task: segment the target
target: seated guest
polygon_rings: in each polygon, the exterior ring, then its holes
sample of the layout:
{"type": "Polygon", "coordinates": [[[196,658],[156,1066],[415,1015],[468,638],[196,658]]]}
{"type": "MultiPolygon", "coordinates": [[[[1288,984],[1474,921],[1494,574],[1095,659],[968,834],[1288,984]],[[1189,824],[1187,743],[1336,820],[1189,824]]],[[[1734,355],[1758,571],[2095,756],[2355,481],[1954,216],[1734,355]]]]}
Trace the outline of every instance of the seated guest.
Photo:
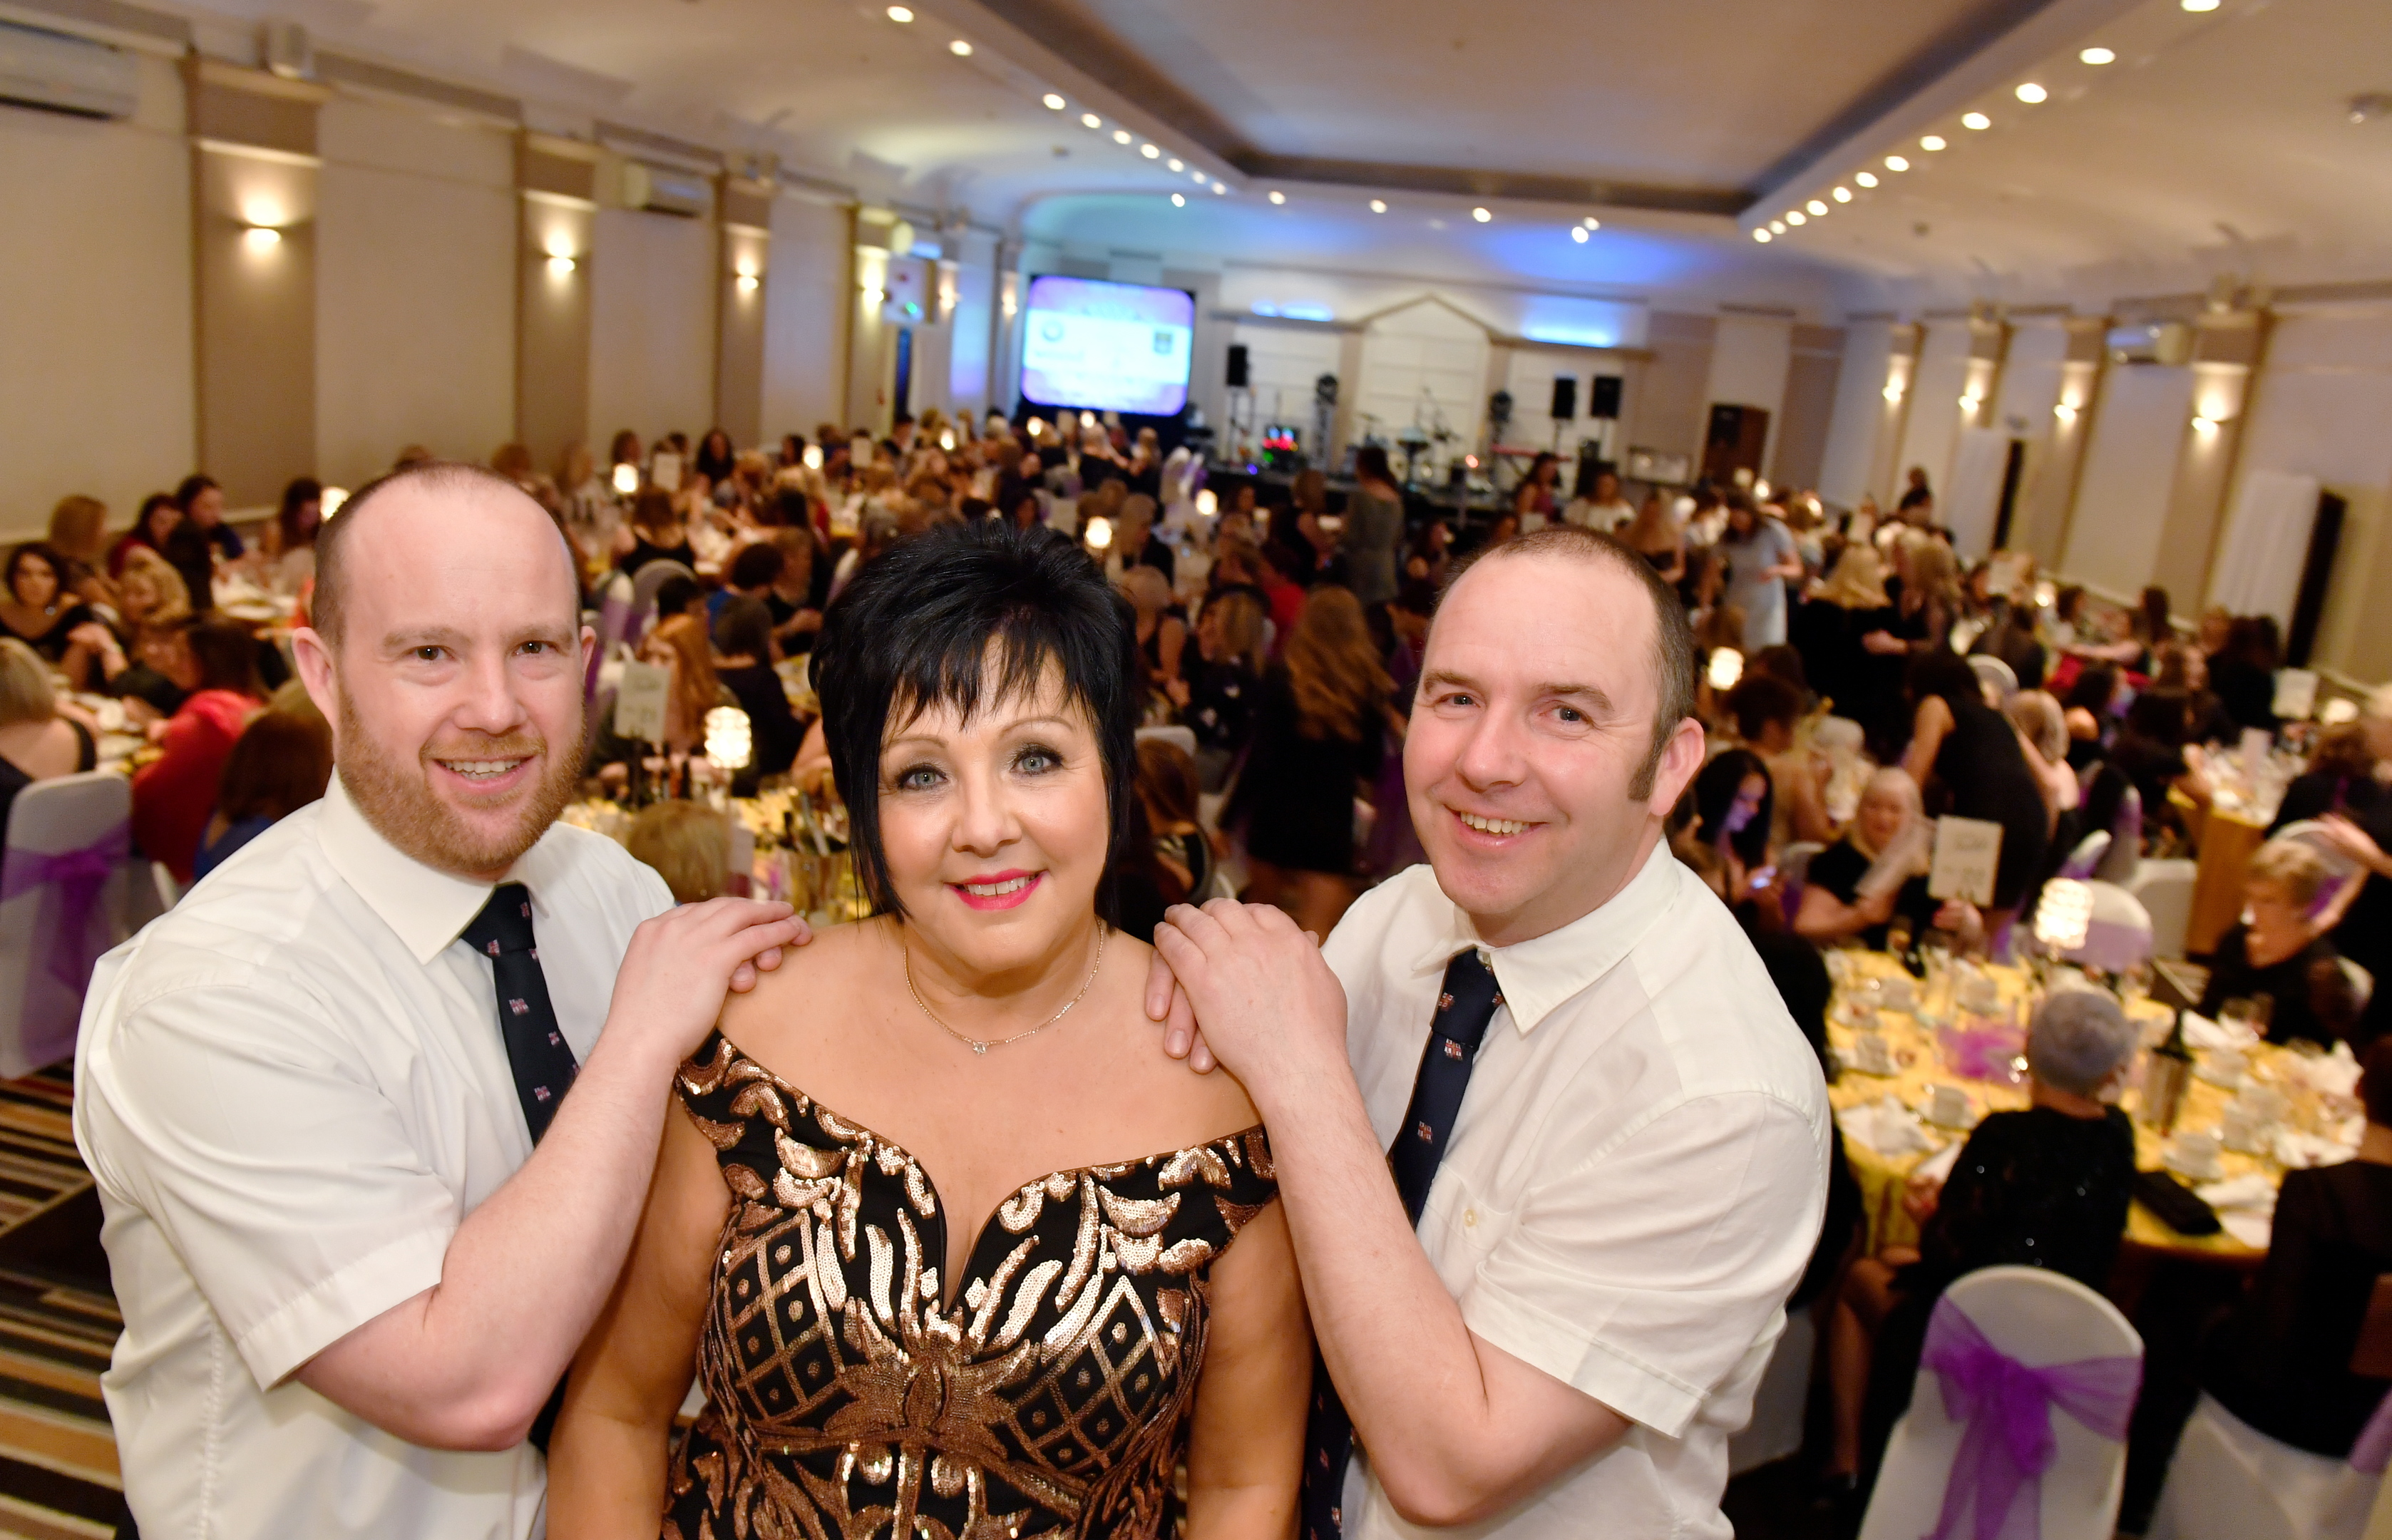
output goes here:
{"type": "Polygon", "coordinates": [[[2116,671],[2105,665],[2085,667],[2062,698],[2064,718],[2071,740],[2067,754],[2068,762],[2082,778],[2104,756],[2115,724],[2113,708],[2119,683],[2116,671]]]}
{"type": "Polygon", "coordinates": [[[15,637],[0,637],[0,841],[5,841],[9,815],[18,793],[34,782],[94,769],[97,750],[92,736],[80,721],[59,714],[48,670],[32,649],[15,637]]]}
{"type": "Polygon", "coordinates": [[[141,547],[129,555],[119,582],[121,614],[132,657],[125,666],[109,677],[101,688],[108,694],[126,702],[129,714],[145,721],[172,716],[180,707],[187,694],[156,666],[159,659],[170,652],[190,610],[181,577],[162,555],[141,547]]]}
{"type": "MultiPolygon", "coordinates": [[[[1184,620],[1175,613],[1171,583],[1166,574],[1152,566],[1133,566],[1121,576],[1120,590],[1129,601],[1134,616],[1134,635],[1145,665],[1146,676],[1155,689],[1164,690],[1181,678],[1188,628],[1184,620]]],[[[1175,702],[1182,692],[1172,692],[1175,702]]]]}
{"type": "Polygon", "coordinates": [[[771,614],[760,601],[741,595],[727,604],[714,629],[717,679],[748,715],[752,745],[752,762],[740,777],[751,785],[755,780],[788,771],[804,735],[771,660],[771,614]]]}
{"type": "Polygon", "coordinates": [[[2379,1042],[2367,1051],[2357,1090],[2367,1117],[2356,1158],[2336,1165],[2286,1172],[2279,1191],[2266,1259],[2238,1307],[2203,1346],[2202,1388],[2233,1416],[2271,1439],[2338,1462],[2348,1458],[2357,1437],[2392,1388],[2386,1379],[2353,1374],[2350,1364],[2378,1277],[2392,1272],[2392,1043],[2379,1042]]]}
{"type": "Polygon", "coordinates": [[[1982,937],[1982,917],[1965,900],[1937,901],[1929,894],[1924,861],[1930,846],[1922,838],[1917,846],[1920,863],[1906,877],[1864,896],[1859,883],[1881,855],[1924,818],[1917,784],[1899,768],[1879,769],[1866,786],[1853,820],[1841,840],[1811,858],[1793,927],[1798,934],[1820,946],[1854,939],[1866,949],[1885,948],[1893,917],[1904,917],[1914,938],[1940,927],[1964,939],[1982,937]]]}
{"type": "Polygon", "coordinates": [[[680,507],[671,493],[654,486],[643,488],[634,497],[628,523],[616,533],[617,565],[623,572],[635,576],[642,568],[656,560],[673,560],[695,571],[698,562],[680,507]]]}
{"type": "Polygon", "coordinates": [[[225,763],[214,813],[203,830],[193,866],[193,879],[202,879],[273,824],[322,797],[332,768],[332,743],[328,723],[312,707],[304,714],[268,709],[249,721],[225,763]]]}
{"type": "Polygon", "coordinates": [[[149,857],[163,864],[180,883],[191,883],[201,837],[213,813],[223,769],[250,718],[261,704],[264,691],[256,673],[256,643],[244,627],[223,618],[199,617],[185,620],[161,652],[160,670],[188,695],[174,717],[151,725],[150,735],[162,755],[135,773],[133,783],[132,831],[136,845],[149,857]]]}
{"type": "Polygon", "coordinates": [[[2195,806],[2206,806],[2212,793],[2201,765],[2200,750],[2189,746],[2190,705],[2182,691],[2153,689],[2139,694],[2130,705],[2108,757],[2138,792],[2146,828],[2161,825],[2180,829],[2183,818],[2171,804],[2170,790],[2181,791],[2195,806]]]}
{"type": "Polygon", "coordinates": [[[656,588],[655,620],[658,622],[676,616],[682,616],[696,620],[703,627],[708,620],[706,592],[694,578],[675,574],[667,578],[656,588]]]}
{"type": "Polygon", "coordinates": [[[1195,647],[1181,650],[1184,697],[1180,699],[1180,718],[1197,736],[1199,774],[1205,790],[1218,790],[1226,784],[1232,763],[1244,750],[1251,737],[1254,710],[1264,668],[1263,607],[1248,590],[1220,591],[1206,601],[1195,625],[1195,647]]]}
{"type": "Polygon", "coordinates": [[[1825,807],[1822,765],[1812,752],[1796,748],[1796,729],[1803,708],[1800,691],[1781,679],[1758,672],[1747,673],[1723,701],[1742,741],[1763,760],[1772,783],[1773,802],[1770,844],[1775,850],[1796,842],[1827,843],[1839,834],[1825,807]]]}
{"type": "Polygon", "coordinates": [[[214,607],[214,577],[220,566],[240,560],[247,552],[239,533],[223,520],[225,498],[218,485],[209,476],[195,474],[180,483],[174,497],[181,517],[171,526],[160,549],[182,577],[195,613],[214,607]]]}
{"type": "Polygon", "coordinates": [[[2041,689],[2022,689],[2005,702],[2002,710],[2026,749],[2028,767],[2034,773],[2052,826],[2056,831],[2060,817],[2077,806],[2081,797],[2076,775],[2067,763],[2068,735],[2062,708],[2055,698],[2041,689]]]}
{"type": "Polygon", "coordinates": [[[2220,743],[2230,745],[2238,743],[2242,728],[2209,685],[2207,658],[2197,643],[2188,639],[2163,643],[2156,650],[2152,689],[2179,691],[2186,698],[2188,725],[2184,741],[2195,744],[2220,743]]]}
{"type": "Polygon", "coordinates": [[[110,577],[120,576],[132,554],[144,549],[162,555],[167,534],[182,516],[180,507],[170,493],[157,492],[144,498],[133,527],[109,549],[108,570],[110,577]]]}
{"type": "Polygon", "coordinates": [[[1748,872],[1759,872],[1769,861],[1772,852],[1770,836],[1774,790],[1765,763],[1750,750],[1729,747],[1710,758],[1696,776],[1685,795],[1694,815],[1693,835],[1703,843],[1735,855],[1748,872]]]}
{"type": "Polygon", "coordinates": [[[2379,777],[2379,764],[2372,745],[2371,724],[2360,720],[2328,725],[2320,731],[2306,769],[2288,785],[2269,833],[2275,833],[2290,823],[2319,818],[2336,812],[2356,817],[2386,801],[2387,788],[2379,777]]]}
{"type": "Polygon", "coordinates": [[[725,816],[699,803],[685,800],[670,800],[648,806],[634,818],[624,841],[627,852],[663,879],[676,904],[696,904],[720,896],[724,890],[730,849],[729,826],[725,816]]]}
{"type": "Polygon", "coordinates": [[[89,496],[75,494],[61,499],[52,510],[46,542],[61,563],[60,573],[63,585],[78,599],[106,610],[114,607],[117,594],[111,577],[105,569],[107,505],[89,496]]]}
{"type": "Polygon", "coordinates": [[[2320,933],[2318,919],[2329,873],[2319,855],[2303,843],[2279,840],[2267,842],[2253,857],[2245,879],[2242,915],[2218,940],[2199,1011],[2214,1018],[2228,1000],[2266,998],[2272,1002],[2266,1031],[2269,1042],[2305,1040],[2329,1046],[2348,1031],[2339,963],[2334,946],[2320,933]]]}
{"type": "Polygon", "coordinates": [[[2208,682],[2228,715],[2239,727],[2274,731],[2279,723],[2273,710],[2274,675],[2282,661],[2282,646],[2275,619],[2269,615],[2238,617],[2230,623],[2223,646],[2208,659],[2208,682]]]}
{"type": "Polygon", "coordinates": [[[261,551],[269,585],[281,594],[295,594],[314,577],[316,542],[322,521],[323,485],[310,476],[293,479],[286,488],[276,517],[266,525],[261,542],[261,551]]]}
{"type": "Polygon", "coordinates": [[[834,564],[825,554],[819,538],[811,528],[794,527],[774,532],[773,544],[784,560],[764,598],[774,621],[774,634],[784,657],[797,657],[810,652],[829,601],[834,564]]]}
{"type": "Polygon", "coordinates": [[[1198,821],[1199,793],[1194,763],[1178,745],[1157,738],[1138,743],[1138,790],[1163,876],[1162,895],[1165,903],[1202,902],[1210,897],[1216,861],[1211,842],[1198,821]]]}
{"type": "Polygon", "coordinates": [[[2133,1126],[2113,1103],[2132,1064],[2139,1035],[2112,997],[2092,987],[2062,987],[2046,998],[2029,1023],[2026,1046],[2031,1105],[2024,1111],[1990,1113],[1977,1125],[1942,1188],[1915,1182],[1905,1205],[1923,1213],[1918,1248],[1892,1247],[1852,1264],[1830,1327],[1829,1373],[1834,1403],[1834,1443],[1824,1472],[1831,1486],[1852,1491],[1865,1464],[1907,1405],[1930,1312],[1952,1282],[1981,1268],[2015,1264],[2050,1269],[2099,1291],[2106,1286],[2124,1233],[2135,1165],[2133,1126]]]}
{"type": "Polygon", "coordinates": [[[27,542],[13,548],[0,572],[0,636],[20,641],[66,675],[72,688],[87,688],[98,672],[100,654],[116,650],[113,640],[92,609],[68,589],[65,580],[66,563],[53,549],[38,542],[27,542]]]}
{"type": "Polygon", "coordinates": [[[736,698],[722,685],[714,667],[710,646],[702,623],[688,615],[675,615],[660,622],[640,645],[638,661],[667,669],[671,676],[667,692],[662,742],[652,746],[616,736],[612,696],[601,698],[592,763],[605,766],[627,764],[634,755],[696,756],[704,752],[706,713],[717,706],[739,704],[736,698]]]}

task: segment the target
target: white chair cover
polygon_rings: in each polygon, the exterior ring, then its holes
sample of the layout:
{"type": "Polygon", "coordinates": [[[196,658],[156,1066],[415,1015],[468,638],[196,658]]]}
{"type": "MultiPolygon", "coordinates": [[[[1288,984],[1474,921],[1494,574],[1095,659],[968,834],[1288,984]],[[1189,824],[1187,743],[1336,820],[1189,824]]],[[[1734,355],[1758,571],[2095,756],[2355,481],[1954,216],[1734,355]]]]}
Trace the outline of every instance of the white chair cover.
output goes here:
{"type": "Polygon", "coordinates": [[[1175,745],[1187,754],[1192,762],[1197,750],[1197,741],[1192,729],[1181,724],[1157,724],[1138,727],[1136,732],[1136,739],[1140,743],[1151,739],[1164,741],[1175,745]]]}
{"type": "Polygon", "coordinates": [[[130,782],[116,772],[97,771],[33,783],[18,793],[9,816],[0,859],[0,1077],[17,1077],[72,1057],[84,989],[97,957],[129,937],[136,876],[148,884],[147,863],[133,859],[129,840],[130,782]]]}
{"type": "Polygon", "coordinates": [[[2019,689],[2016,673],[2008,664],[1999,658],[1987,654],[1968,656],[1967,660],[1978,677],[1981,686],[1987,698],[1987,704],[1999,710],[2019,689]]]}
{"type": "Polygon", "coordinates": [[[2348,1463],[2293,1448],[2252,1429],[2206,1394],[2203,1395],[2180,1439],[2145,1540],[2360,1540],[2383,1478],[2355,1469],[2348,1463]]]}
{"type": "MultiPolygon", "coordinates": [[[[2095,1360],[2142,1356],[2142,1340],[2116,1308],[2095,1292],[2062,1275],[2033,1268],[1997,1266],[1972,1272],[1950,1286],[1944,1301],[1960,1311],[1993,1348],[2023,1366],[2038,1369],[2095,1360]]],[[[1939,1377],[1922,1364],[1909,1408],[1893,1431],[1860,1533],[1860,1540],[1919,1540],[1939,1528],[1947,1483],[1970,1425],[1947,1416],[1939,1377]]],[[[2055,1457],[2040,1478],[2039,1540],[2111,1540],[2123,1483],[2126,1451],[2123,1440],[2104,1437],[2056,1407],[2048,1418],[2055,1457]]],[[[1975,1526],[1966,1522],[1959,1533],[1973,1540],[1975,1526]]]]}
{"type": "Polygon", "coordinates": [[[2191,859],[2172,858],[2141,861],[2132,878],[2121,885],[2144,907],[2152,931],[2153,956],[2171,959],[2182,958],[2198,872],[2197,863],[2191,859]]]}
{"type": "Polygon", "coordinates": [[[2149,961],[2155,952],[2152,918],[2134,895],[2115,884],[2096,881],[2088,883],[2093,898],[2092,914],[2085,944],[2064,954],[2070,959],[2115,973],[2149,961]]]}
{"type": "Polygon", "coordinates": [[[1816,748],[1826,752],[1859,752],[1865,742],[1865,731],[1859,722],[1837,716],[1828,716],[1818,721],[1812,728],[1812,741],[1816,748]]]}
{"type": "Polygon", "coordinates": [[[643,565],[632,579],[630,627],[626,640],[635,640],[644,635],[654,622],[657,591],[672,578],[678,577],[696,581],[693,570],[676,560],[655,560],[643,565]]]}
{"type": "Polygon", "coordinates": [[[1789,1312],[1762,1377],[1755,1390],[1750,1420],[1729,1440],[1730,1475],[1738,1475],[1798,1453],[1803,1444],[1805,1416],[1816,1351],[1817,1328],[1808,1309],[1789,1312]]]}
{"type": "Polygon", "coordinates": [[[2072,851],[2058,873],[2062,878],[2080,881],[2090,880],[2112,843],[2112,834],[2107,830],[2097,830],[2084,837],[2072,851]]]}

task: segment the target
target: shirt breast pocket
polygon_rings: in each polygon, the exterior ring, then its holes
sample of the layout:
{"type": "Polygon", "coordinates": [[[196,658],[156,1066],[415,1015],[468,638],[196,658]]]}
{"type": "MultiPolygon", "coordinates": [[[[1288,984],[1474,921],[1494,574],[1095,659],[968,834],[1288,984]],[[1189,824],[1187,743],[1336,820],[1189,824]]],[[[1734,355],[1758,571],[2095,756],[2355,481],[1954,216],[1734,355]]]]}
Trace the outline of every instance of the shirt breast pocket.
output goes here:
{"type": "Polygon", "coordinates": [[[1489,1203],[1482,1191],[1460,1169],[1450,1166],[1438,1172],[1419,1226],[1423,1246],[1446,1289],[1457,1298],[1465,1293],[1483,1263],[1512,1227],[1514,1215],[1489,1203]]]}

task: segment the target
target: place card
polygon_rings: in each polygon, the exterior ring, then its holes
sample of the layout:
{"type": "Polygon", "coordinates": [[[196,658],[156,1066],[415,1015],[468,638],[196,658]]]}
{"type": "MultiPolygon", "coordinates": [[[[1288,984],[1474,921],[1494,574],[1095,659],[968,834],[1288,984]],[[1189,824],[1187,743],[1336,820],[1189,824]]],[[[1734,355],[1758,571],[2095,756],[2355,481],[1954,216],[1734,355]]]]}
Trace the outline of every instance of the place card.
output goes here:
{"type": "Polygon", "coordinates": [[[1937,819],[1928,887],[1930,895],[1937,899],[1963,898],[1982,908],[1992,906],[2001,842],[2002,827],[1995,822],[1947,816],[1937,819]]]}
{"type": "Polygon", "coordinates": [[[623,665],[617,691],[613,730],[618,737],[661,745],[665,735],[665,721],[671,677],[670,668],[630,661],[623,665]]]}

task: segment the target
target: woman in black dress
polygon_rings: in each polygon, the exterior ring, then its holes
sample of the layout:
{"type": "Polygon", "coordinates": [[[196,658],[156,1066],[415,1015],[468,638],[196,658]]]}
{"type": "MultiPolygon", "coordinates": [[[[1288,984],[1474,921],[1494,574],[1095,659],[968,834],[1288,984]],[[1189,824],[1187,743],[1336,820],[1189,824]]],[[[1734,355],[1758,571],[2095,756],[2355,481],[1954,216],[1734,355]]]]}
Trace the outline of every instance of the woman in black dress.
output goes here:
{"type": "Polygon", "coordinates": [[[1389,680],[1372,645],[1358,601],[1344,588],[1327,585],[1312,590],[1281,660],[1262,680],[1249,758],[1233,796],[1232,820],[1244,820],[1252,877],[1245,898],[1283,908],[1307,929],[1325,936],[1359,892],[1355,877],[1354,805],[1358,792],[1376,777],[1384,752],[1389,680]]]}
{"type": "Polygon", "coordinates": [[[25,643],[46,661],[61,670],[75,687],[87,687],[101,651],[113,649],[113,643],[93,611],[65,587],[66,562],[52,548],[36,541],[15,546],[0,574],[0,636],[12,636],[25,643]]]}
{"type": "Polygon", "coordinates": [[[1986,704],[1976,673],[1963,659],[1938,645],[1914,658],[1907,673],[1907,693],[1914,705],[1912,737],[1902,765],[1923,788],[1941,790],[1941,813],[2000,824],[2002,832],[1993,901],[1982,912],[1988,935],[1998,935],[2041,868],[2050,831],[2043,794],[2016,730],[2002,713],[1986,704]]]}

